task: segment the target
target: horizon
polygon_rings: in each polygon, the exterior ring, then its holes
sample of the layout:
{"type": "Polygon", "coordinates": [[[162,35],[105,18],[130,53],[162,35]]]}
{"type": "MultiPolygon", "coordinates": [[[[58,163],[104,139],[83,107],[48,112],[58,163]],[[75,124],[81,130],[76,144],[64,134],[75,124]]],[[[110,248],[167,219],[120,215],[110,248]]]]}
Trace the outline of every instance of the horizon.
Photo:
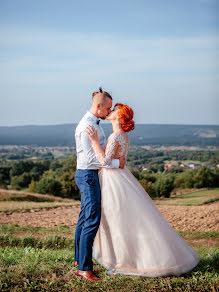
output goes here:
{"type": "MultiPolygon", "coordinates": [[[[29,127],[34,126],[32,127],[45,126],[52,126],[69,125],[77,125],[78,123],[79,122],[74,123],[75,122],[71,123],[67,123],[51,124],[35,124],[17,125],[13,125],[7,126],[9,125],[1,126],[0,124],[0,128],[7,127],[29,127]]],[[[157,123],[135,123],[135,125],[168,125],[185,126],[219,126],[219,124],[187,124],[183,123],[185,124],[166,123],[161,123],[163,124],[157,123]]],[[[107,125],[111,125],[110,121],[109,123],[102,121],[101,124],[107,125]]]]}

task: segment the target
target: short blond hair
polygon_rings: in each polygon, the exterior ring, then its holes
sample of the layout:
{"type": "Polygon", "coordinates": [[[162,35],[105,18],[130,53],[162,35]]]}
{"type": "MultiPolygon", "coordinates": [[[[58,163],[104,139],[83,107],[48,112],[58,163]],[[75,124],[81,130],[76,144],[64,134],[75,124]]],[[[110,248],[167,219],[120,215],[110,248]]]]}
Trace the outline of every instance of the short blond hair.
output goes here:
{"type": "Polygon", "coordinates": [[[102,87],[99,87],[99,91],[97,91],[93,92],[92,96],[92,100],[96,94],[101,93],[105,96],[111,99],[112,101],[112,96],[107,92],[106,91],[102,91],[102,87]]]}

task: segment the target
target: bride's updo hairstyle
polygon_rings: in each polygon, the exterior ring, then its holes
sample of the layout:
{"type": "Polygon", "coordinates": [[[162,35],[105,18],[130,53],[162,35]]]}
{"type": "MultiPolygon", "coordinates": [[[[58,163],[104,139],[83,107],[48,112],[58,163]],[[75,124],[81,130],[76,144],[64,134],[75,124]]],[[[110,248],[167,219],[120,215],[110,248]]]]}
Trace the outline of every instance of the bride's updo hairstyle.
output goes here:
{"type": "Polygon", "coordinates": [[[99,91],[97,91],[93,92],[92,96],[92,100],[96,94],[101,93],[105,96],[111,99],[112,101],[112,99],[111,95],[107,92],[106,91],[102,91],[102,87],[99,87],[99,91]]]}
{"type": "Polygon", "coordinates": [[[121,120],[121,125],[122,129],[126,132],[128,132],[135,129],[135,123],[133,119],[134,113],[132,109],[128,106],[124,104],[118,103],[116,104],[115,104],[114,108],[119,106],[118,115],[121,120]]]}

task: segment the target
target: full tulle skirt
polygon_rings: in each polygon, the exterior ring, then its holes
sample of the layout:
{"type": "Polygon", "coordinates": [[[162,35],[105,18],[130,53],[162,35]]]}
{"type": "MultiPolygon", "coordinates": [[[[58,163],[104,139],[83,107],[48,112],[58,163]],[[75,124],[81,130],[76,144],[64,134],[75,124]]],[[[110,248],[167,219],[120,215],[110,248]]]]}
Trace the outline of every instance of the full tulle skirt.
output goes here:
{"type": "Polygon", "coordinates": [[[150,277],[174,275],[178,276],[191,270],[199,263],[200,257],[192,247],[188,245],[184,239],[176,232],[159,211],[150,197],[138,181],[126,167],[123,169],[109,169],[103,168],[99,173],[99,178],[101,189],[101,222],[93,244],[93,256],[97,262],[107,269],[108,274],[119,274],[138,275],[150,277]]]}

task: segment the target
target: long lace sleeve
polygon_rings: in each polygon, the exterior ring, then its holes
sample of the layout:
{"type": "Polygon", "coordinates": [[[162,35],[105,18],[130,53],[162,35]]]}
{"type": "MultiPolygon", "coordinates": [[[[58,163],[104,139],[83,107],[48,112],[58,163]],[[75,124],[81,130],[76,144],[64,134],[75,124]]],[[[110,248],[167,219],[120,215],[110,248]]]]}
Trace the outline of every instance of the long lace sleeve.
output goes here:
{"type": "Polygon", "coordinates": [[[101,164],[103,166],[109,165],[111,162],[118,146],[118,142],[116,139],[116,135],[113,133],[109,138],[107,142],[105,151],[105,153],[101,147],[99,147],[100,145],[91,143],[93,148],[97,159],[101,164]]]}

